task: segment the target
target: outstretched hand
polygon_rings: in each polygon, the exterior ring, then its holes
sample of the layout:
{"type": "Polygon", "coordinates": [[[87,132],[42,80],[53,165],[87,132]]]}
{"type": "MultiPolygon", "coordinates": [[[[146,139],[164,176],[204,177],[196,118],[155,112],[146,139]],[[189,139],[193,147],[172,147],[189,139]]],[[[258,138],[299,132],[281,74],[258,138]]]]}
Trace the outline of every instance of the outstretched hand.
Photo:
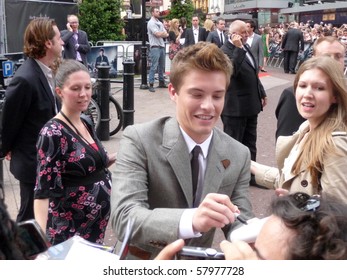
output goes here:
{"type": "Polygon", "coordinates": [[[185,244],[183,239],[179,239],[168,245],[161,251],[155,259],[156,260],[170,260],[174,259],[175,255],[182,249],[185,244]]]}

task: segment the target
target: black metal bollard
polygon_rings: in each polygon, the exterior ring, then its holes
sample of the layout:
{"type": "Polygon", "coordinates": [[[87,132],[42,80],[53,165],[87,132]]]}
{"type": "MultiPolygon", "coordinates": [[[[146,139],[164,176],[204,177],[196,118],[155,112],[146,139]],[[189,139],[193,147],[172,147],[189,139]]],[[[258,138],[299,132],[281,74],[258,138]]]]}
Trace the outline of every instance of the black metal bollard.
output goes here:
{"type": "Polygon", "coordinates": [[[3,164],[3,160],[5,155],[2,154],[2,134],[1,136],[2,128],[1,126],[2,122],[2,114],[3,106],[5,99],[5,89],[4,91],[0,85],[1,90],[0,88],[0,199],[4,200],[5,196],[4,187],[4,181],[3,164]]]}
{"type": "Polygon", "coordinates": [[[101,114],[101,119],[100,124],[96,132],[100,140],[104,141],[109,140],[110,136],[109,121],[110,123],[109,106],[110,83],[109,72],[111,66],[105,65],[107,66],[97,66],[98,72],[98,76],[97,83],[98,81],[97,94],[98,104],[100,108],[101,114]]]}
{"type": "Polygon", "coordinates": [[[129,125],[135,124],[134,123],[134,111],[135,113],[134,106],[134,68],[135,62],[132,60],[126,60],[124,61],[123,62],[124,69],[123,80],[123,112],[124,116],[123,129],[124,129],[129,125]]]}
{"type": "Polygon", "coordinates": [[[144,44],[146,45],[142,45],[141,48],[141,66],[142,64],[141,73],[141,82],[140,89],[148,89],[149,87],[147,83],[147,47],[145,42],[144,44]]]}

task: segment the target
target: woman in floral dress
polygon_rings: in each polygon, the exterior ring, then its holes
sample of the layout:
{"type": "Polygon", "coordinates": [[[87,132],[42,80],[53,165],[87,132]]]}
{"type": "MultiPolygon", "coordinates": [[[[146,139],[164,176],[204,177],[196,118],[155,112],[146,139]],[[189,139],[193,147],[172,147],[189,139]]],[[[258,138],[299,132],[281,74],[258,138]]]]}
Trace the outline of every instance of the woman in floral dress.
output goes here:
{"type": "Polygon", "coordinates": [[[115,154],[108,155],[97,136],[91,123],[87,117],[81,116],[81,112],[87,109],[92,93],[92,86],[88,70],[84,65],[74,60],[64,60],[56,72],[56,94],[61,99],[62,105],[61,111],[42,128],[37,142],[38,160],[37,178],[36,182],[34,208],[35,218],[45,231],[52,245],[58,244],[76,235],[80,236],[89,241],[102,244],[110,213],[111,178],[107,168],[115,161],[115,154]]]}

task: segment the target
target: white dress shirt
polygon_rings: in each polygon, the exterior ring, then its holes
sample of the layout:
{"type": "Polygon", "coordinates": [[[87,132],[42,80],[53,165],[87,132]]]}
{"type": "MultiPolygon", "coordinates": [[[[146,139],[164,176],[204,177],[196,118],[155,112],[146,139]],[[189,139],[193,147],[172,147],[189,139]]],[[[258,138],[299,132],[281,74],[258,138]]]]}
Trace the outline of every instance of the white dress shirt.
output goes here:
{"type": "MultiPolygon", "coordinates": [[[[212,140],[213,132],[211,134],[203,143],[199,144],[195,143],[195,141],[180,127],[183,136],[187,145],[189,153],[191,153],[193,149],[196,145],[200,145],[202,152],[199,156],[199,171],[198,184],[197,191],[203,187],[204,178],[206,169],[209,146],[212,140]]],[[[183,213],[180,220],[179,229],[179,238],[186,239],[200,237],[202,233],[198,232],[194,232],[192,224],[193,216],[197,208],[193,208],[189,209],[185,209],[183,213]]]]}

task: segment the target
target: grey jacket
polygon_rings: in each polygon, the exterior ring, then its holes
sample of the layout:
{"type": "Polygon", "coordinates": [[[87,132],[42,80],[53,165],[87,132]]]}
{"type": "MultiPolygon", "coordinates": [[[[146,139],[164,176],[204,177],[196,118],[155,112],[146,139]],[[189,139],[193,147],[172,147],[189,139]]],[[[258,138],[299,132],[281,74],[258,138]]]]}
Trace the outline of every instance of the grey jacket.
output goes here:
{"type": "MultiPolygon", "coordinates": [[[[113,176],[113,185],[111,197],[111,222],[118,239],[123,240],[127,222],[130,217],[136,218],[132,243],[137,246],[148,251],[156,252],[155,244],[164,245],[178,239],[179,223],[183,211],[188,208],[193,208],[193,200],[190,158],[188,149],[178,124],[175,118],[165,117],[151,122],[127,127],[124,131],[117,158],[117,162],[113,176]]],[[[254,217],[248,196],[250,175],[250,154],[247,148],[220,130],[215,127],[209,150],[202,196],[201,200],[209,193],[219,193],[228,195],[233,203],[237,206],[246,218],[254,217]]],[[[211,247],[215,231],[213,228],[210,232],[203,233],[201,237],[188,240],[185,245],[211,247]]],[[[226,236],[233,228],[240,225],[236,222],[224,227],[223,230],[226,236]]]]}

